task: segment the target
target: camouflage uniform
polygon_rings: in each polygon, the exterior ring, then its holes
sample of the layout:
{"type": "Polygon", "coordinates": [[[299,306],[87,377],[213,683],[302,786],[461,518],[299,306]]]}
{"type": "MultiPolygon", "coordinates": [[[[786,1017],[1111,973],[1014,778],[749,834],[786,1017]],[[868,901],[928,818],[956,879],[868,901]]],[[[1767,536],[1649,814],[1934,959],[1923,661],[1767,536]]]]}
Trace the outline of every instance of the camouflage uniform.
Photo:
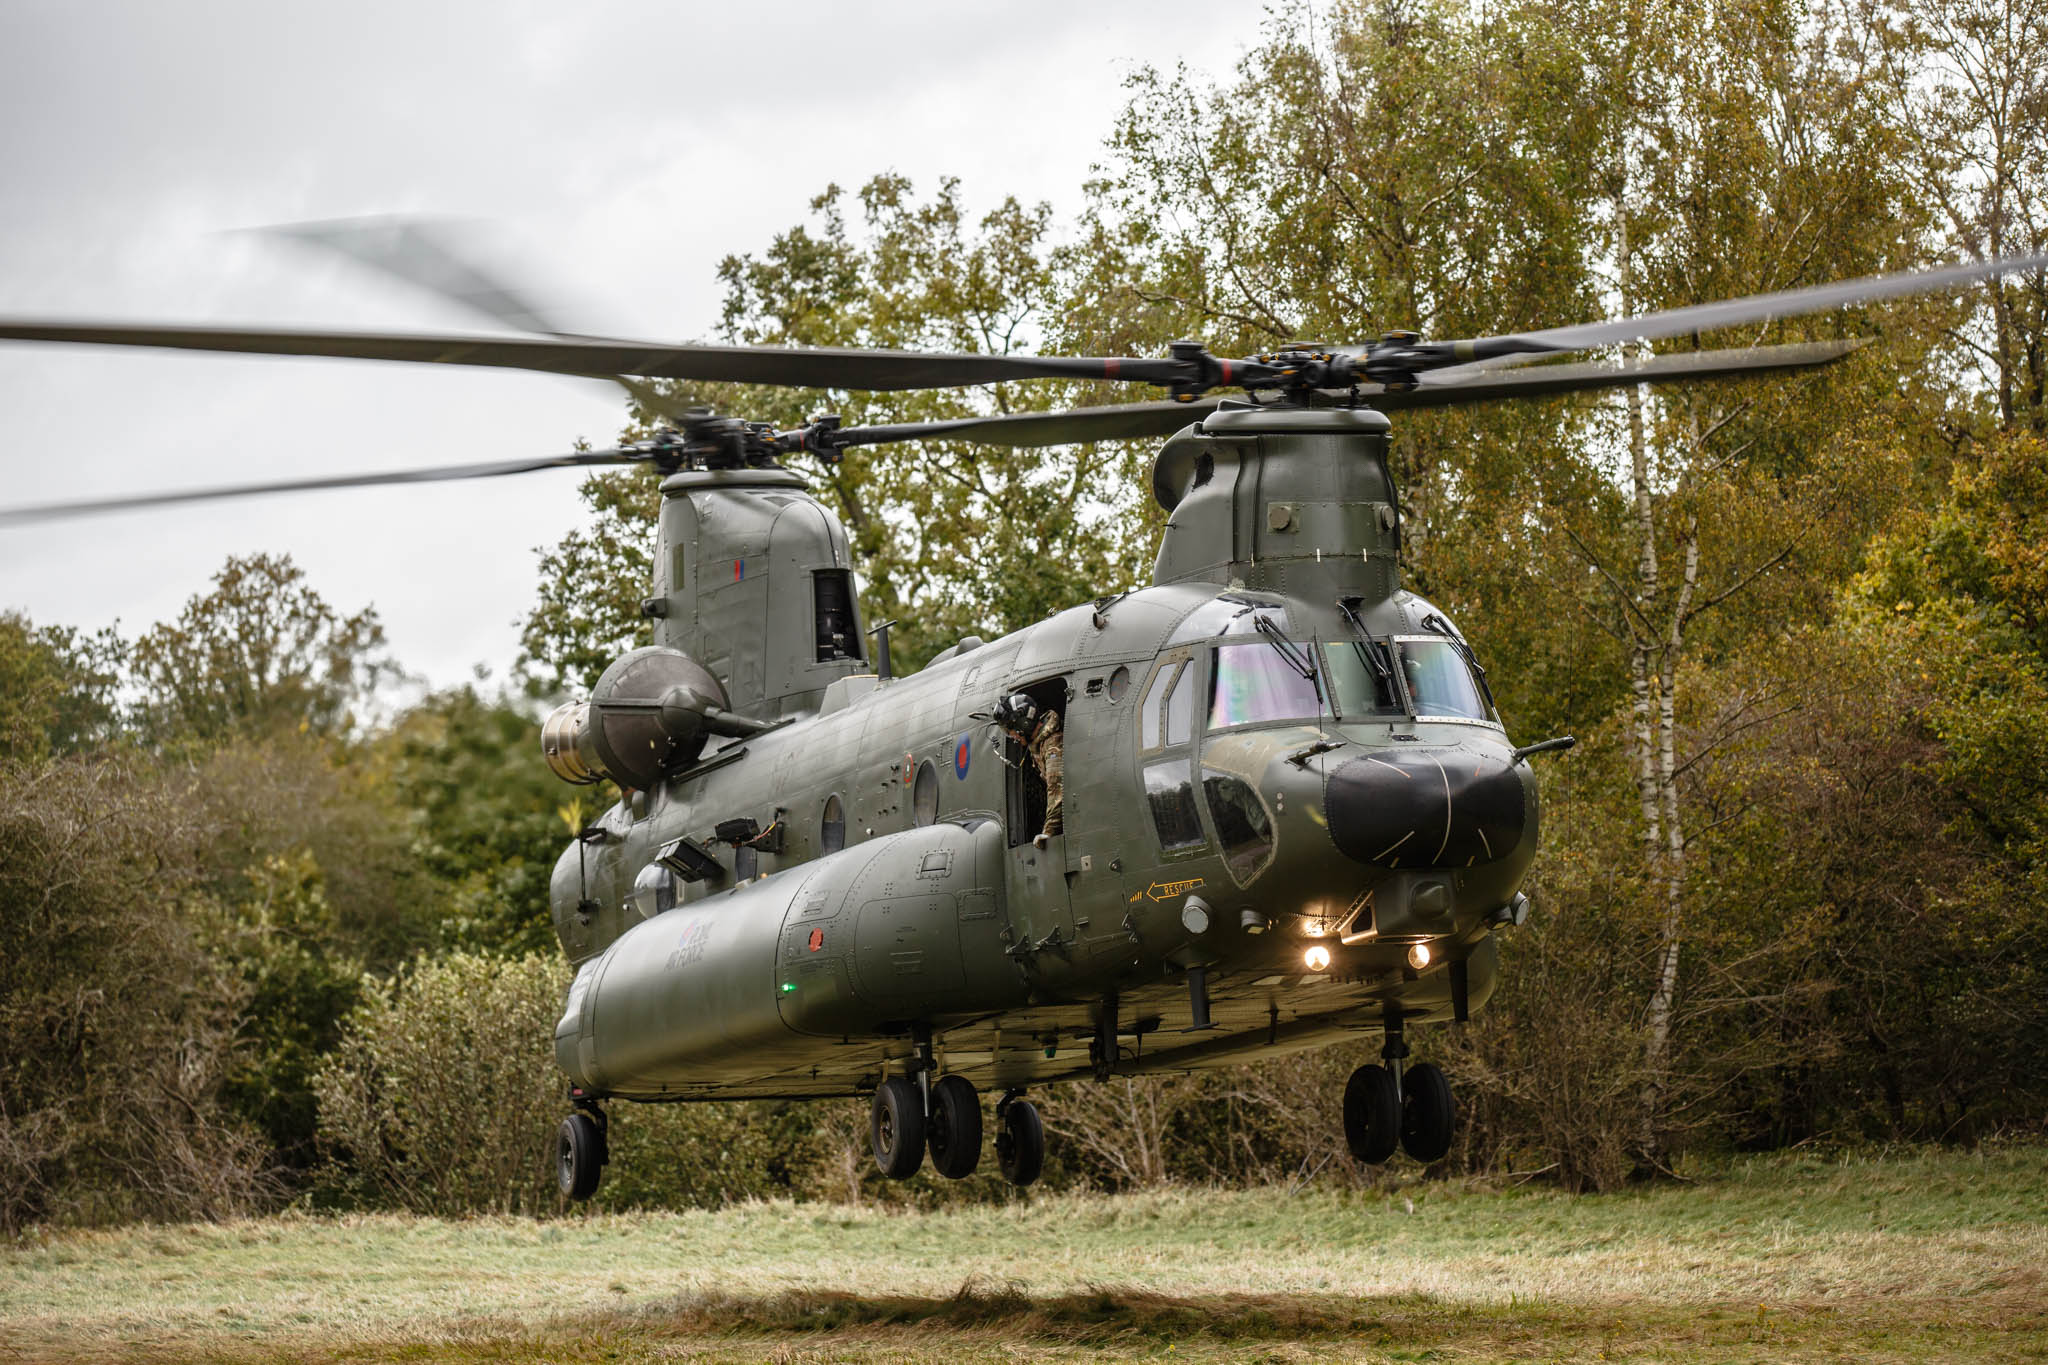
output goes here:
{"type": "Polygon", "coordinates": [[[1061,721],[1058,713],[1048,709],[1034,730],[1028,744],[1028,750],[1042,777],[1046,791],[1046,813],[1042,839],[1063,833],[1063,763],[1061,721]]]}

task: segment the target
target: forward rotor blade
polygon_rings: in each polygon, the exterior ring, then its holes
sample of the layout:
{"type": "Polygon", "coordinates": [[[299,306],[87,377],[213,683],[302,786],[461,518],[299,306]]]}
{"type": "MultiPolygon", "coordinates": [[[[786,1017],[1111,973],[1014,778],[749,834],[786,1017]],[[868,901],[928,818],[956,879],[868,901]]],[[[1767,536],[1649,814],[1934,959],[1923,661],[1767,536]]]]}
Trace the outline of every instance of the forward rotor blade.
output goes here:
{"type": "MultiPolygon", "coordinates": [[[[1666,355],[1627,365],[1576,364],[1485,374],[1460,383],[1389,392],[1367,384],[1356,391],[1371,407],[1394,410],[1461,405],[1649,383],[1690,383],[1811,367],[1837,361],[1867,342],[1853,340],[1666,355]]],[[[866,446],[939,438],[1015,448],[1168,436],[1218,410],[1219,399],[1188,402],[1155,402],[1054,412],[848,428],[838,433],[840,445],[866,446]]],[[[650,459],[648,450],[612,449],[517,460],[177,490],[0,510],[0,529],[119,510],[300,491],[489,478],[553,468],[630,464],[650,459]]]]}
{"type": "MultiPolygon", "coordinates": [[[[263,235],[326,251],[513,328],[554,339],[589,339],[566,328],[531,296],[497,276],[456,243],[463,230],[458,222],[393,216],[307,222],[254,230],[263,235]]],[[[618,388],[647,410],[677,423],[683,421],[690,404],[660,393],[644,381],[621,375],[595,380],[618,388]]]]}
{"type": "Polygon", "coordinates": [[[553,468],[629,464],[646,460],[645,453],[620,450],[575,452],[547,457],[351,475],[318,476],[304,479],[186,489],[0,509],[0,529],[93,514],[158,506],[302,491],[489,478],[553,468]]]}
{"type": "Polygon", "coordinates": [[[517,337],[453,334],[350,332],[119,323],[96,324],[0,318],[0,339],[295,356],[313,356],[492,367],[610,378],[621,376],[764,384],[786,387],[880,391],[951,387],[1037,377],[1118,378],[1150,382],[1177,377],[1182,367],[1174,361],[905,352],[833,348],[791,348],[673,344],[587,337],[517,337]]]}
{"type": "Polygon", "coordinates": [[[838,434],[844,444],[861,446],[939,438],[957,439],[984,445],[1015,448],[1081,443],[1105,440],[1169,436],[1215,410],[1220,400],[1206,399],[1189,402],[1153,402],[1049,412],[850,428],[838,434]]]}
{"type": "Polygon", "coordinates": [[[1433,383],[1494,365],[1523,363],[1518,358],[1600,347],[1635,339],[1655,340],[1825,311],[1839,307],[1938,292],[2006,274],[2048,268],[2048,254],[1977,262],[1932,270],[1895,273],[1692,306],[1626,318],[1446,344],[1463,357],[1483,363],[1436,371],[1433,383]]]}
{"type": "Polygon", "coordinates": [[[572,335],[529,296],[497,276],[454,244],[461,227],[454,222],[395,216],[291,223],[256,229],[258,234],[325,250],[447,300],[518,331],[553,336],[572,335]]]}

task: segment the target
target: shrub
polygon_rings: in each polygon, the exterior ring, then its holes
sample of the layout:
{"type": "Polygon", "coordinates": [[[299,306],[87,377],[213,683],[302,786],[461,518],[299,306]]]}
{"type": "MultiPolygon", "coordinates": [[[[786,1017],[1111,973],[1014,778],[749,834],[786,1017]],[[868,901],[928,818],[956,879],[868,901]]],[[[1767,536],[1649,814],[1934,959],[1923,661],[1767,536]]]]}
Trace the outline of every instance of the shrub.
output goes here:
{"type": "Polygon", "coordinates": [[[438,958],[421,957],[389,981],[366,977],[361,1001],[344,1022],[341,1040],[314,1078],[322,1142],[333,1160],[323,1181],[327,1190],[361,1202],[431,1214],[550,1211],[559,1205],[550,1158],[550,1137],[563,1111],[562,1086],[551,1052],[552,1029],[569,975],[558,957],[534,955],[513,959],[459,952],[438,958]]]}

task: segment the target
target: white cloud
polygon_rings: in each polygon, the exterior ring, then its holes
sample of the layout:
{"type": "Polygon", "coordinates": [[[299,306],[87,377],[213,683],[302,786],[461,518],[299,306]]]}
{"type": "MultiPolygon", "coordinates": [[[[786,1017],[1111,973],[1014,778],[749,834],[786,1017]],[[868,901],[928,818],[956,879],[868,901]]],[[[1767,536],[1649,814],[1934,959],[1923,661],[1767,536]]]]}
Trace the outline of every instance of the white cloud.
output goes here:
{"type": "MultiPolygon", "coordinates": [[[[1194,0],[1161,15],[1138,7],[1017,3],[695,5],[491,3],[305,5],[14,0],[0,11],[0,313],[435,328],[472,323],[439,305],[341,266],[264,245],[231,229],[305,219],[410,211],[487,218],[581,326],[659,338],[709,335],[717,314],[716,260],[764,246],[830,180],[851,186],[890,168],[926,184],[956,174],[977,204],[1011,194],[1070,207],[1120,104],[1120,79],[1133,63],[1182,61],[1219,73],[1258,35],[1244,6],[1194,0]]],[[[623,411],[582,384],[547,377],[374,365],[0,345],[0,503],[544,452],[614,435],[623,411]]],[[[579,521],[573,472],[461,485],[319,494],[133,514],[0,533],[0,602],[44,621],[137,628],[175,612],[230,552],[290,551],[338,607],[376,603],[405,665],[443,684],[510,662],[534,580],[532,552],[579,521]]]]}

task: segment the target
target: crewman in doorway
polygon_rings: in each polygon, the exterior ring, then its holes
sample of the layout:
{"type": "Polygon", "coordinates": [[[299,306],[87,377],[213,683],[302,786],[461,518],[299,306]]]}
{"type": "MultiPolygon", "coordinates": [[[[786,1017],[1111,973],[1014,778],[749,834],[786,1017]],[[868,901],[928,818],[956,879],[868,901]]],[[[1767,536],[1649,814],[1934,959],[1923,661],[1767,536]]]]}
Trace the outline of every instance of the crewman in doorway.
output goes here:
{"type": "Polygon", "coordinates": [[[1024,747],[1038,770],[1046,790],[1046,813],[1042,831],[1033,840],[1035,848],[1044,849],[1050,838],[1063,833],[1063,762],[1061,720],[1058,711],[1042,707],[1026,693],[1012,693],[1003,703],[999,718],[1003,727],[1020,746],[1024,747]]]}

